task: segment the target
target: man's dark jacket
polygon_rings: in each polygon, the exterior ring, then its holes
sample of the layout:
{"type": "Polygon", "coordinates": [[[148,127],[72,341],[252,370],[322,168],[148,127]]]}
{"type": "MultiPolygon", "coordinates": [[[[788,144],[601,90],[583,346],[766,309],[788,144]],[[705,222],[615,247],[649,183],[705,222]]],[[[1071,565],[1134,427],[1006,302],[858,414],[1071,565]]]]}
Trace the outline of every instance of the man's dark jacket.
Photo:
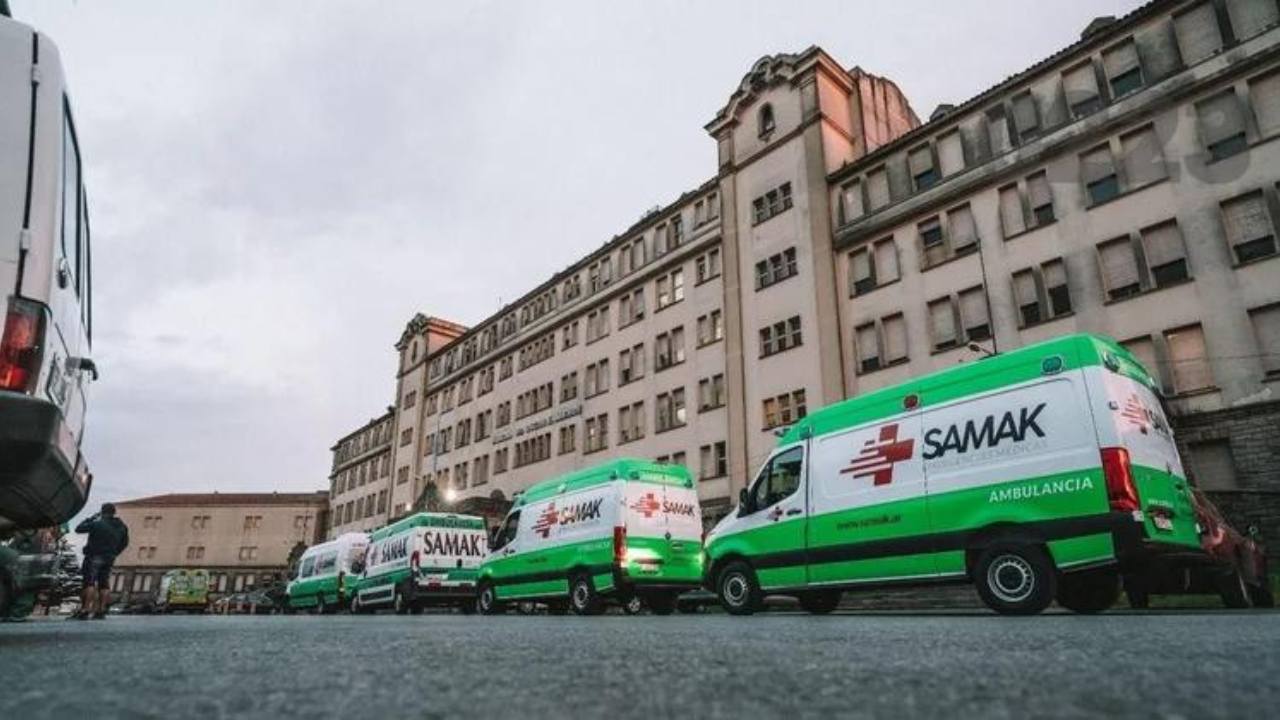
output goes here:
{"type": "Polygon", "coordinates": [[[129,543],[128,529],[125,523],[117,517],[104,517],[96,515],[81,522],[76,528],[76,533],[87,533],[88,537],[84,550],[84,557],[99,556],[113,559],[125,550],[129,543]]]}

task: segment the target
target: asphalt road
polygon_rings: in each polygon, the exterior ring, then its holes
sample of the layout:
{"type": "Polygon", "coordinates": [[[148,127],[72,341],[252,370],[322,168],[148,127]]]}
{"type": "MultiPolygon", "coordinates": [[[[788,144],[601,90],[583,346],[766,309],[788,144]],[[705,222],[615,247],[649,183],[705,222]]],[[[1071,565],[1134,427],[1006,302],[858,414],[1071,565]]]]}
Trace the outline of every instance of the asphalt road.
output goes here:
{"type": "Polygon", "coordinates": [[[1202,613],[1004,618],[986,614],[864,614],[817,617],[779,612],[738,619],[717,614],[667,617],[471,617],[455,616],[112,617],[103,622],[38,621],[0,626],[0,718],[245,717],[373,718],[378,717],[690,717],[1017,717],[1056,716],[1272,717],[1280,699],[1280,613],[1202,613]]]}

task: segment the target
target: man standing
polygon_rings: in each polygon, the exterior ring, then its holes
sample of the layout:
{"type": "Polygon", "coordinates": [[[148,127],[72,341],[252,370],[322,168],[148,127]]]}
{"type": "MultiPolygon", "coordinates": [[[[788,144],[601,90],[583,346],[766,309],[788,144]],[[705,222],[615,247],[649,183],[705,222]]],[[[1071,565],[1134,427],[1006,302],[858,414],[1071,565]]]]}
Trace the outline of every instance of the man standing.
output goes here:
{"type": "Polygon", "coordinates": [[[100,513],[81,522],[76,528],[76,532],[89,535],[84,550],[84,559],[82,568],[83,588],[81,609],[73,618],[78,619],[104,619],[109,605],[109,578],[114,560],[129,545],[128,527],[116,515],[114,504],[104,503],[100,513]]]}

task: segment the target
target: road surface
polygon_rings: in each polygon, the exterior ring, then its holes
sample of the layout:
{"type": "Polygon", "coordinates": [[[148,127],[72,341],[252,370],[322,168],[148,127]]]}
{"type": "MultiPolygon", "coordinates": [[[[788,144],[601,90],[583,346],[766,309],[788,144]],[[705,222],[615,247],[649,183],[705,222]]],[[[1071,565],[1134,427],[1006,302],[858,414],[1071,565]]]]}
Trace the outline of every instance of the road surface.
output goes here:
{"type": "Polygon", "coordinates": [[[1004,618],[984,613],[803,615],[779,612],[739,619],[717,614],[668,617],[427,616],[112,617],[102,622],[38,621],[0,626],[0,718],[229,717],[607,717],[613,720],[636,717],[998,717],[1059,716],[1269,717],[1280,702],[1280,614],[1205,612],[1004,618]]]}

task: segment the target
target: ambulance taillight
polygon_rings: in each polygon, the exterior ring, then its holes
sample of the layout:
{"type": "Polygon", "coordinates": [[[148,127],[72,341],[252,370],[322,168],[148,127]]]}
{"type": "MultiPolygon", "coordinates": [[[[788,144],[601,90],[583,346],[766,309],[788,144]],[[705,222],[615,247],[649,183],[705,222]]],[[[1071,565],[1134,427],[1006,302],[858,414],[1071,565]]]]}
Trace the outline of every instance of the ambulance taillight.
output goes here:
{"type": "Polygon", "coordinates": [[[0,390],[5,390],[30,394],[34,393],[43,357],[43,342],[45,334],[45,319],[42,307],[36,303],[18,298],[13,298],[7,311],[0,343],[0,390]]]}
{"type": "Polygon", "coordinates": [[[619,525],[614,527],[613,536],[613,557],[615,565],[621,566],[625,565],[627,552],[627,547],[626,526],[619,525]]]}
{"type": "Polygon", "coordinates": [[[1128,451],[1121,447],[1110,447],[1101,449],[1103,471],[1108,495],[1109,504],[1112,511],[1131,513],[1140,509],[1140,503],[1133,475],[1128,451]]]}

